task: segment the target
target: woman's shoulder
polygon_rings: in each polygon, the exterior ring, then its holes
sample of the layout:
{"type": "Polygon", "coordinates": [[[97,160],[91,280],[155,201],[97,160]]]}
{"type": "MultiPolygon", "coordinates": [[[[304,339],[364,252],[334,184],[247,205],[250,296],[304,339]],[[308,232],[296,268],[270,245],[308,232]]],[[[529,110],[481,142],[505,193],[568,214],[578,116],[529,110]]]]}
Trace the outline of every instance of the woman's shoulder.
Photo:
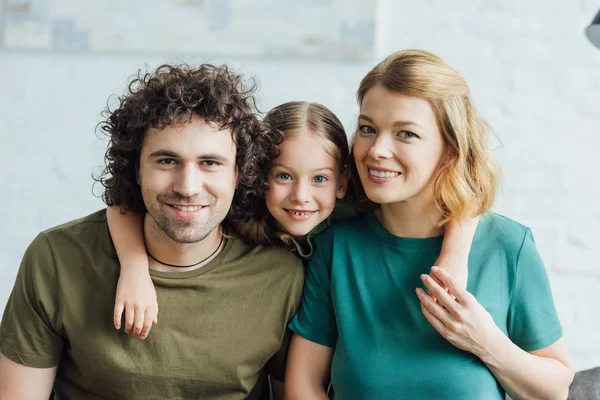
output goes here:
{"type": "Polygon", "coordinates": [[[507,252],[513,253],[518,253],[522,246],[527,235],[530,235],[530,229],[526,226],[512,219],[500,214],[494,212],[490,212],[483,215],[476,232],[475,240],[484,241],[488,243],[492,242],[505,248],[507,252]]]}
{"type": "Polygon", "coordinates": [[[326,228],[321,230],[315,237],[316,241],[330,240],[334,237],[339,238],[343,238],[350,237],[358,233],[363,233],[367,225],[364,213],[354,213],[354,215],[348,216],[342,219],[329,221],[329,222],[326,228]]]}

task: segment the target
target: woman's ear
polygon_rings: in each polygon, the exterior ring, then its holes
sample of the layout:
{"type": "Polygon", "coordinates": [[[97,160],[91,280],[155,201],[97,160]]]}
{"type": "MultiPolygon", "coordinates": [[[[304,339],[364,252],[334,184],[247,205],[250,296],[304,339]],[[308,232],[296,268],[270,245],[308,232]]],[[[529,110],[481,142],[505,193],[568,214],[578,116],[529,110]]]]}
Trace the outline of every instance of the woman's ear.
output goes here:
{"type": "Polygon", "coordinates": [[[336,189],[336,196],[338,199],[342,199],[345,197],[348,186],[348,184],[350,176],[350,169],[348,165],[346,165],[343,169],[342,173],[341,173],[338,181],[338,185],[336,189]]]}

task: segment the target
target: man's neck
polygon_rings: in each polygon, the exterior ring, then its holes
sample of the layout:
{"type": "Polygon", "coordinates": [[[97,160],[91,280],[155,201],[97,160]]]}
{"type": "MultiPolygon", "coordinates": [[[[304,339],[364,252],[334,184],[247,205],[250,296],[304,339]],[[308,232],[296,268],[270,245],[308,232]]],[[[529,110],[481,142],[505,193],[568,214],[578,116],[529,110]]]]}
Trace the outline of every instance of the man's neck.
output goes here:
{"type": "Polygon", "coordinates": [[[171,272],[186,272],[200,268],[207,264],[220,254],[226,241],[222,240],[224,232],[221,224],[215,229],[205,238],[199,242],[195,243],[179,243],[174,241],[170,238],[159,228],[149,221],[149,216],[147,213],[144,223],[144,236],[147,252],[153,256],[148,258],[150,268],[160,271],[171,272]]]}

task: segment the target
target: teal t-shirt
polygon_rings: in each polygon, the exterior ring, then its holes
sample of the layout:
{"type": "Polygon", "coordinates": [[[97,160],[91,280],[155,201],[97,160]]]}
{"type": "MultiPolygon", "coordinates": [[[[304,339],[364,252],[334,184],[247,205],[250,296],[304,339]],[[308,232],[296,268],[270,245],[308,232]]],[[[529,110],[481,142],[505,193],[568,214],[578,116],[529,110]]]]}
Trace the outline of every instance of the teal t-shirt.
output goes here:
{"type": "Polygon", "coordinates": [[[306,261],[310,260],[314,253],[314,240],[317,235],[329,227],[335,222],[354,217],[358,215],[357,211],[354,205],[354,200],[350,197],[345,198],[345,199],[337,201],[334,209],[331,215],[327,219],[323,221],[309,232],[303,244],[295,240],[294,241],[296,252],[300,258],[306,261]]]}
{"type": "MultiPolygon", "coordinates": [[[[316,237],[316,251],[307,268],[302,305],[290,325],[291,329],[306,339],[335,349],[331,375],[336,399],[434,399],[471,400],[504,399],[504,391],[480,359],[455,347],[438,334],[422,314],[414,288],[423,286],[419,275],[428,272],[440,253],[443,236],[421,239],[397,237],[385,230],[372,211],[359,217],[337,223],[316,237]]],[[[562,329],[556,313],[545,267],[537,251],[530,229],[498,214],[486,214],[481,220],[475,235],[469,258],[469,276],[467,288],[492,316],[497,325],[517,345],[528,352],[547,347],[562,337],[562,329]]]]}

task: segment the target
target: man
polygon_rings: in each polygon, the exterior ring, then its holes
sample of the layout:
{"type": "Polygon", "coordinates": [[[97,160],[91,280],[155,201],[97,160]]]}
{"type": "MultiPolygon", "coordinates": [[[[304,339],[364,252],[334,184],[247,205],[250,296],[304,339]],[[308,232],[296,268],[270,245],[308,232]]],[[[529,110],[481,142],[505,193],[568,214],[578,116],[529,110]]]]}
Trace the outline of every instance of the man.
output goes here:
{"type": "Polygon", "coordinates": [[[303,268],[299,259],[282,249],[249,246],[236,236],[235,225],[264,204],[265,170],[276,153],[277,138],[254,115],[252,92],[244,89],[241,78],[226,68],[203,65],[198,68],[163,66],[134,80],[119,105],[100,126],[110,137],[105,170],[99,180],[105,188],[104,199],[107,204],[145,214],[144,237],[149,254],[152,278],[158,294],[161,321],[147,340],[140,340],[112,328],[112,315],[119,265],[107,227],[105,210],[40,233],[26,251],[0,327],[0,399],[47,399],[53,390],[56,399],[110,398],[115,399],[254,399],[263,397],[267,372],[276,381],[283,381],[286,326],[299,304],[303,282],[303,268]]]}

